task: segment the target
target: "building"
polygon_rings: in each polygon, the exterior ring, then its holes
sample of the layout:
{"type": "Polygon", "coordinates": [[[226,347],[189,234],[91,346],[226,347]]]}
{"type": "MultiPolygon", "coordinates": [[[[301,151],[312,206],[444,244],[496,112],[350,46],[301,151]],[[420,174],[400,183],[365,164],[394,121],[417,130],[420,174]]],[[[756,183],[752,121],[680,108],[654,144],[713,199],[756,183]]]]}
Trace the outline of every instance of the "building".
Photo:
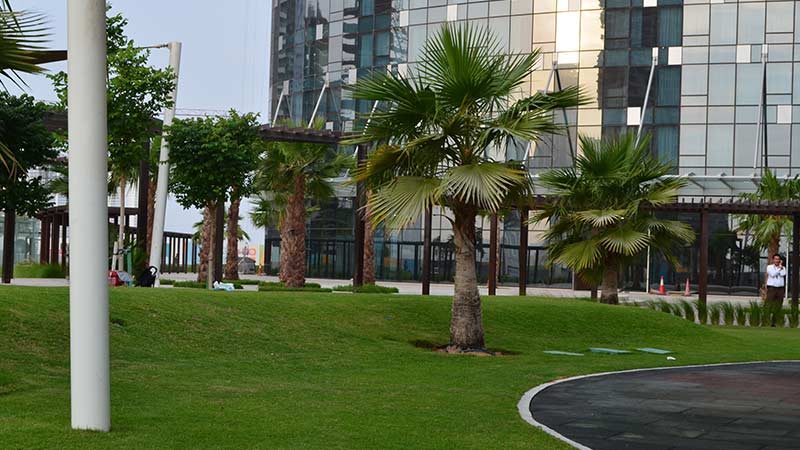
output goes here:
{"type": "MultiPolygon", "coordinates": [[[[652,152],[674,163],[675,174],[690,178],[686,196],[725,197],[752,190],[765,166],[782,175],[796,175],[800,169],[800,9],[795,1],[640,0],[273,0],[272,64],[270,82],[274,117],[308,121],[318,104],[317,117],[323,117],[330,129],[350,130],[356,111],[368,112],[372,105],[350,99],[343,87],[374,70],[392,70],[405,75],[414,66],[426,38],[447,22],[466,22],[492,29],[508,53],[524,53],[538,47],[542,52],[541,62],[524,91],[528,92],[580,84],[595,98],[591,104],[564,112],[558,119],[568,124],[570,133],[525,147],[508,149],[509,158],[529,157],[533,172],[570,164],[578,133],[599,137],[637,128],[642,120],[644,131],[652,134],[652,152]]],[[[717,232],[729,235],[726,253],[720,255],[719,284],[740,285],[743,272],[758,279],[759,266],[742,264],[746,243],[731,230],[731,218],[724,217],[714,221],[717,232]]],[[[419,228],[412,228],[382,241],[382,251],[390,253],[388,261],[402,272],[407,261],[417,261],[405,243],[419,241],[419,228]]],[[[513,279],[519,219],[511,216],[505,220],[502,243],[507,246],[501,278],[513,279]]],[[[533,245],[529,273],[535,277],[548,271],[534,262],[545,257],[544,251],[533,245]]],[[[654,258],[648,276],[676,275],[654,258]]],[[[434,233],[442,243],[449,239],[447,220],[440,221],[434,233]]],[[[530,279],[532,283],[556,284],[564,281],[561,273],[554,279],[530,279]]],[[[638,274],[629,274],[628,286],[642,286],[638,274]]],[[[530,243],[539,243],[536,232],[531,232],[530,243]]],[[[338,207],[347,209],[347,199],[340,199],[338,207]]],[[[692,255],[687,251],[687,266],[691,266],[692,255]]],[[[312,220],[312,240],[317,228],[312,220]]]]}

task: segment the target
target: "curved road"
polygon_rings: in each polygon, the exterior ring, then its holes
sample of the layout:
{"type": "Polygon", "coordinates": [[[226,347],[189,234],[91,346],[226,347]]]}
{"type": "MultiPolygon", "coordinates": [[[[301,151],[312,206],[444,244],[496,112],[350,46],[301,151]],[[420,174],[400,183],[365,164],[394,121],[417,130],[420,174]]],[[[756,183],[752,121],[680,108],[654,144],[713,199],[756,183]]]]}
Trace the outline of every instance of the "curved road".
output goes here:
{"type": "Polygon", "coordinates": [[[569,439],[595,450],[773,450],[800,449],[800,362],[771,362],[688,368],[681,368],[613,374],[568,381],[545,388],[532,399],[529,406],[535,420],[569,439]]]}

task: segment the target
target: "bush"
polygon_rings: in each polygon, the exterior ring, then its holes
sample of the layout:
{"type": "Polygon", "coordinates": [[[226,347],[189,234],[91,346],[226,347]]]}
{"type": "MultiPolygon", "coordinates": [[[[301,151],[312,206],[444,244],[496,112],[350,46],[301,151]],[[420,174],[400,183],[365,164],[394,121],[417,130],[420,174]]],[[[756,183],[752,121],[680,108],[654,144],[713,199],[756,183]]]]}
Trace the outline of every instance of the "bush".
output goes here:
{"type": "Polygon", "coordinates": [[[60,265],[56,264],[46,264],[46,265],[35,263],[21,263],[14,266],[14,278],[49,278],[53,279],[60,278],[65,278],[65,274],[60,265]]]}
{"type": "Polygon", "coordinates": [[[260,285],[258,289],[261,292],[292,292],[296,291],[303,292],[314,292],[329,293],[333,291],[327,288],[315,287],[303,286],[305,287],[289,287],[281,285],[277,286],[272,285],[268,286],[260,285]]]}
{"type": "Polygon", "coordinates": [[[749,308],[749,325],[752,327],[756,327],[761,325],[763,316],[763,310],[762,306],[759,302],[755,301],[751,301],[749,308]]]}
{"type": "Polygon", "coordinates": [[[720,321],[722,310],[721,304],[713,303],[708,308],[708,312],[709,318],[711,325],[720,325],[720,321]]]}
{"type": "Polygon", "coordinates": [[[683,311],[684,317],[688,320],[692,322],[696,322],[696,317],[695,310],[692,304],[685,300],[681,300],[679,304],[683,311]]]}
{"type": "MultiPolygon", "coordinates": [[[[287,288],[284,282],[266,282],[262,281],[258,283],[259,287],[274,288],[273,290],[278,290],[281,288],[287,288]]],[[[293,288],[293,290],[300,289],[323,289],[319,283],[314,283],[308,282],[304,284],[303,288],[293,288]]],[[[330,293],[330,288],[326,290],[330,293]]],[[[270,290],[269,288],[264,290],[270,290]]]]}
{"type": "Polygon", "coordinates": [[[720,305],[722,312],[722,319],[724,325],[734,325],[735,312],[735,308],[733,304],[729,302],[725,302],[720,305]]]}
{"type": "MultiPolygon", "coordinates": [[[[207,288],[207,284],[203,282],[203,283],[195,281],[175,281],[173,284],[174,287],[179,288],[188,288],[205,289],[207,288]]],[[[233,283],[235,289],[243,289],[242,285],[237,283],[233,283]]]]}
{"type": "Polygon", "coordinates": [[[739,326],[746,326],[747,312],[747,308],[740,304],[738,304],[734,307],[736,323],[739,326]]]}
{"type": "Polygon", "coordinates": [[[261,283],[257,280],[247,279],[242,279],[238,280],[223,280],[223,282],[228,283],[232,283],[242,285],[258,285],[261,283]]]}
{"type": "Polygon", "coordinates": [[[160,279],[160,284],[165,285],[173,285],[177,282],[175,280],[169,279],[160,279]]]}
{"type": "Polygon", "coordinates": [[[699,299],[694,301],[694,305],[696,309],[699,323],[705,325],[708,321],[708,304],[702,303],[699,299]]]}
{"type": "Polygon", "coordinates": [[[791,309],[787,310],[787,315],[789,319],[789,326],[792,328],[797,328],[799,324],[800,320],[800,312],[795,308],[789,308],[791,309]]]}
{"type": "Polygon", "coordinates": [[[355,288],[351,285],[345,285],[341,286],[337,286],[333,288],[334,291],[341,292],[367,293],[372,294],[390,294],[397,293],[400,291],[396,287],[392,287],[375,285],[363,285],[355,288]]]}

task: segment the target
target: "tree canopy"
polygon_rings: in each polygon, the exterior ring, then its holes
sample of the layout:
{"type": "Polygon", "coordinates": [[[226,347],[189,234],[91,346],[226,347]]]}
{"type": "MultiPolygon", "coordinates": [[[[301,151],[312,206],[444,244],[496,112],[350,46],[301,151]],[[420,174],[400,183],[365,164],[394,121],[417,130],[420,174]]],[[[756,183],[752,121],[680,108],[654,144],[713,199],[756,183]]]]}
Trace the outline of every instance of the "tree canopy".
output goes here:
{"type": "Polygon", "coordinates": [[[50,193],[44,180],[33,169],[41,168],[53,160],[58,155],[54,145],[53,134],[46,129],[43,124],[44,113],[49,109],[45,103],[35,101],[30,95],[14,96],[0,90],[0,140],[14,153],[16,161],[23,170],[17,170],[12,172],[0,171],[0,209],[13,211],[21,215],[33,216],[49,205],[50,193]]]}
{"type": "Polygon", "coordinates": [[[216,117],[176,120],[168,130],[167,140],[170,146],[171,188],[178,202],[185,207],[203,208],[212,203],[225,201],[230,198],[233,189],[239,189],[240,195],[246,194],[251,187],[257,159],[263,148],[263,142],[258,132],[257,114],[241,114],[231,111],[229,117],[216,117]]]}

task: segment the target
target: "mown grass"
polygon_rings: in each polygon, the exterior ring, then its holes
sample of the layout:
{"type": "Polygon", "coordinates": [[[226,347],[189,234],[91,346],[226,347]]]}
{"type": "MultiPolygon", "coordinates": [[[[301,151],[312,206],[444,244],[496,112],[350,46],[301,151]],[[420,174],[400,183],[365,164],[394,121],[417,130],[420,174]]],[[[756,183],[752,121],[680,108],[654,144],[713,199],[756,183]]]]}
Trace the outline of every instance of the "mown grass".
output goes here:
{"type": "Polygon", "coordinates": [[[561,377],[601,371],[683,364],[800,358],[799,330],[762,328],[711,328],[644,308],[611,307],[576,300],[502,297],[484,299],[488,347],[519,353],[496,358],[441,354],[413,346],[410,342],[446,343],[450,308],[449,298],[362,294],[357,296],[293,292],[211,292],[200,290],[122,288],[111,291],[112,433],[104,434],[71,431],[69,422],[68,289],[3,287],[0,296],[0,448],[16,449],[176,449],[565,449],[569,448],[520,420],[515,407],[521,395],[533,386],[561,377]],[[677,361],[668,363],[663,356],[636,353],[622,356],[588,354],[583,357],[565,357],[542,354],[543,350],[581,351],[591,346],[620,348],[653,347],[674,350],[677,361]]]}

